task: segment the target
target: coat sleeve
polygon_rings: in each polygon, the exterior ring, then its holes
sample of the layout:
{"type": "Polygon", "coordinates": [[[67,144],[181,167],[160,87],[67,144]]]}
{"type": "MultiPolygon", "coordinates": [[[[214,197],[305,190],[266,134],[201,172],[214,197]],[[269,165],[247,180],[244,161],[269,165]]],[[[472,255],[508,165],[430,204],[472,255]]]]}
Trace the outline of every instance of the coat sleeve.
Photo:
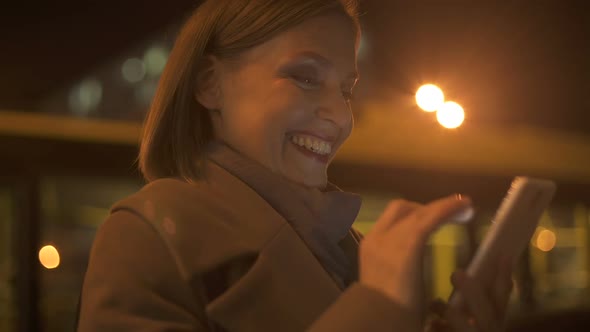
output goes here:
{"type": "MultiPolygon", "coordinates": [[[[148,332],[175,331],[211,332],[219,330],[206,318],[204,301],[192,291],[187,281],[183,279],[174,259],[161,237],[151,224],[139,216],[127,210],[119,210],[111,215],[98,230],[92,249],[82,290],[77,331],[83,332],[106,331],[144,331],[148,332]]],[[[417,325],[409,312],[405,310],[383,294],[359,283],[354,283],[308,327],[308,331],[316,332],[339,331],[418,331],[417,325]]]]}
{"type": "Polygon", "coordinates": [[[365,331],[386,332],[398,332],[421,331],[422,324],[415,314],[397,304],[379,291],[366,286],[359,283],[355,283],[348,288],[314,323],[307,331],[312,332],[340,331],[344,332],[365,331]]]}
{"type": "MultiPolygon", "coordinates": [[[[339,331],[345,332],[362,331],[398,331],[402,332],[411,331],[422,331],[422,324],[420,318],[413,312],[404,308],[379,291],[356,282],[349,287],[314,323],[307,331],[312,332],[339,331]]],[[[364,237],[360,232],[353,228],[352,231],[353,235],[359,243],[364,237]]]]}
{"type": "Polygon", "coordinates": [[[77,330],[82,332],[105,331],[210,331],[206,322],[199,318],[198,313],[205,311],[190,290],[186,281],[182,279],[179,271],[167,248],[155,229],[147,222],[130,211],[121,210],[112,214],[99,229],[95,238],[82,290],[78,325],[77,330]]]}

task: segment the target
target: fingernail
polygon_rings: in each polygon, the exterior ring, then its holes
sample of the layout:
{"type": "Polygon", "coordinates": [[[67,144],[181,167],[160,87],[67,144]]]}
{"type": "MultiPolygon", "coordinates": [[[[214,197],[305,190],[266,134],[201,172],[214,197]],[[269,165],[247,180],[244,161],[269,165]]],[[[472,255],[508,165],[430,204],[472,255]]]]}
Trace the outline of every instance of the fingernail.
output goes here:
{"type": "Polygon", "coordinates": [[[470,204],[471,202],[471,198],[467,195],[456,193],[454,196],[455,199],[459,201],[464,202],[466,204],[470,204]]]}
{"type": "Polygon", "coordinates": [[[453,222],[461,224],[467,223],[467,222],[471,221],[475,213],[475,209],[471,206],[467,206],[466,208],[455,214],[450,218],[453,222]]]}

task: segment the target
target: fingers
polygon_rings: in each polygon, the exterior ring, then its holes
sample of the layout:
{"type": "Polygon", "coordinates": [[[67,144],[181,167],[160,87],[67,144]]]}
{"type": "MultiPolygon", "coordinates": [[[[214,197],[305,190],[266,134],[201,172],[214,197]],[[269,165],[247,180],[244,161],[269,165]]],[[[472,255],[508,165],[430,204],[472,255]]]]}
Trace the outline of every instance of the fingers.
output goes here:
{"type": "Polygon", "coordinates": [[[453,286],[459,290],[464,301],[466,312],[471,313],[477,324],[478,328],[482,331],[497,331],[500,325],[498,324],[495,307],[494,307],[490,298],[489,299],[481,284],[470,278],[462,271],[457,271],[451,278],[453,286]]]}
{"type": "Polygon", "coordinates": [[[454,308],[450,307],[445,316],[451,326],[453,331],[462,332],[473,332],[478,331],[476,325],[470,322],[470,318],[464,313],[454,308]]]}
{"type": "Polygon", "coordinates": [[[428,309],[429,315],[426,321],[424,332],[453,332],[452,327],[446,316],[449,306],[446,302],[440,299],[436,299],[431,302],[428,309]]]}
{"type": "Polygon", "coordinates": [[[453,195],[432,202],[426,205],[422,205],[417,203],[404,200],[395,200],[389,204],[373,228],[374,232],[381,232],[389,230],[391,227],[397,225],[403,220],[403,225],[399,226],[409,229],[403,230],[408,234],[414,234],[420,238],[425,238],[433,231],[445,222],[448,222],[450,217],[462,211],[471,206],[471,200],[467,197],[459,195],[453,195]]]}
{"type": "Polygon", "coordinates": [[[512,259],[509,257],[504,257],[499,264],[499,268],[498,275],[492,288],[491,294],[495,312],[497,319],[503,319],[505,315],[508,304],[513,286],[512,278],[512,259]]]}
{"type": "Polygon", "coordinates": [[[449,313],[449,319],[454,327],[460,330],[475,326],[480,331],[500,331],[504,323],[505,319],[506,310],[512,287],[511,272],[512,268],[511,259],[507,258],[500,263],[498,274],[489,296],[484,290],[484,286],[480,283],[466,275],[463,271],[459,271],[453,274],[451,280],[455,288],[460,291],[463,300],[464,308],[453,308],[454,314],[449,313]],[[472,315],[473,321],[477,324],[469,324],[470,318],[468,314],[472,315]]]}
{"type": "Polygon", "coordinates": [[[469,197],[458,195],[453,195],[432,202],[415,211],[415,216],[416,222],[422,230],[424,235],[428,235],[437,228],[443,224],[449,221],[449,218],[458,213],[471,206],[471,201],[469,197]]]}

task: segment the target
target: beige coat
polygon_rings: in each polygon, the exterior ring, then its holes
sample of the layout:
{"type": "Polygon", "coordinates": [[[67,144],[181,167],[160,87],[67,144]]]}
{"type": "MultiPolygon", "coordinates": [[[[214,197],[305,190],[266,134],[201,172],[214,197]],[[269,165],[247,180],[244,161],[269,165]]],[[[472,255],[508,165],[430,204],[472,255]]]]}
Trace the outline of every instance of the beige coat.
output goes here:
{"type": "MultiPolygon", "coordinates": [[[[110,216],[100,228],[95,239],[82,292],[78,331],[385,331],[407,331],[406,327],[399,325],[407,313],[382,293],[356,282],[342,290],[284,218],[246,184],[222,168],[211,162],[207,164],[207,180],[192,184],[172,179],[159,180],[149,184],[136,194],[116,204],[110,216]]],[[[357,270],[358,233],[351,229],[340,245],[357,270]]]]}

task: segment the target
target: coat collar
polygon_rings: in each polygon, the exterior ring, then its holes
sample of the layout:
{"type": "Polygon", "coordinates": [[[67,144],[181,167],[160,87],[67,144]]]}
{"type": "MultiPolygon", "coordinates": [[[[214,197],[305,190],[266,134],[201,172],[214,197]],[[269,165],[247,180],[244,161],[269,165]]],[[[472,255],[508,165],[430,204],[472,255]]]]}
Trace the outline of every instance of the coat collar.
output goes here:
{"type": "Polygon", "coordinates": [[[342,288],[353,279],[356,273],[356,267],[350,261],[340,244],[349,232],[360,208],[361,203],[360,196],[355,194],[344,192],[337,187],[330,183],[325,190],[305,187],[292,182],[249,159],[227,145],[220,142],[214,142],[209,145],[208,154],[209,159],[244,182],[272,206],[287,221],[335,280],[342,288]]]}

